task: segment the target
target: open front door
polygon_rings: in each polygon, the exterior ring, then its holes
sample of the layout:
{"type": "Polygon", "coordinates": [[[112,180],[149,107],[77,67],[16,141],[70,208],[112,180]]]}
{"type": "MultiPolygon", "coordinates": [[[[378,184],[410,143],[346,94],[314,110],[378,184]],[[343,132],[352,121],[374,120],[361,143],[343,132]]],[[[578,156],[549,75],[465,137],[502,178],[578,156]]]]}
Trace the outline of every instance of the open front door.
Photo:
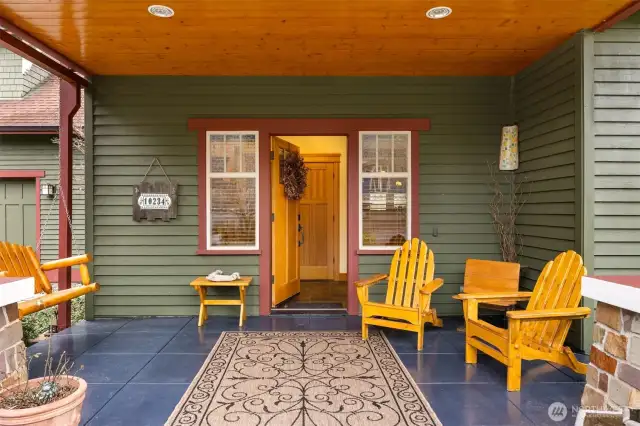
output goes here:
{"type": "Polygon", "coordinates": [[[298,147],[274,136],[272,140],[272,169],[271,173],[272,185],[272,275],[272,306],[275,306],[283,301],[300,292],[300,246],[303,242],[303,233],[300,224],[300,201],[287,199],[281,177],[282,163],[290,152],[300,152],[298,147]]]}

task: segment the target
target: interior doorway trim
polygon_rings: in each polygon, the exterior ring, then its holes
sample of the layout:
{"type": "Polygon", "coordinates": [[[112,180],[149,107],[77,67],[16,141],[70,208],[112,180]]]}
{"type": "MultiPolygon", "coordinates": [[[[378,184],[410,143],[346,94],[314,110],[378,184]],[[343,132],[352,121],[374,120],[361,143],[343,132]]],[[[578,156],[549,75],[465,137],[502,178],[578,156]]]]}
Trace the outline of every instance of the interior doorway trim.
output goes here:
{"type": "MultiPolygon", "coordinates": [[[[267,277],[271,277],[271,198],[270,153],[272,136],[347,136],[347,177],[348,181],[347,198],[347,278],[348,284],[347,299],[347,312],[352,315],[357,315],[359,311],[356,289],[352,284],[359,278],[358,251],[358,202],[359,186],[358,181],[359,131],[411,131],[412,169],[412,180],[418,182],[419,156],[419,132],[430,130],[430,120],[425,118],[266,118],[192,118],[187,121],[189,130],[198,131],[198,196],[201,201],[206,195],[206,188],[199,179],[204,179],[206,174],[206,131],[243,131],[250,130],[259,132],[259,190],[261,194],[258,207],[259,237],[260,244],[259,261],[259,315],[269,315],[271,310],[271,282],[267,277]]],[[[413,235],[419,235],[419,212],[418,205],[419,185],[412,185],[411,197],[415,200],[411,213],[413,235]]],[[[199,202],[199,221],[206,220],[205,203],[199,202]]]]}
{"type": "MultiPolygon", "coordinates": [[[[334,258],[332,269],[331,280],[339,281],[340,269],[340,264],[343,253],[340,249],[341,241],[340,225],[346,218],[340,219],[341,202],[340,197],[341,182],[345,177],[341,176],[340,169],[342,159],[340,153],[308,153],[302,155],[306,163],[332,163],[336,165],[335,174],[333,181],[333,210],[331,213],[335,218],[332,223],[333,241],[333,245],[332,250],[334,258]]],[[[347,142],[345,138],[345,143],[347,142]]]]}

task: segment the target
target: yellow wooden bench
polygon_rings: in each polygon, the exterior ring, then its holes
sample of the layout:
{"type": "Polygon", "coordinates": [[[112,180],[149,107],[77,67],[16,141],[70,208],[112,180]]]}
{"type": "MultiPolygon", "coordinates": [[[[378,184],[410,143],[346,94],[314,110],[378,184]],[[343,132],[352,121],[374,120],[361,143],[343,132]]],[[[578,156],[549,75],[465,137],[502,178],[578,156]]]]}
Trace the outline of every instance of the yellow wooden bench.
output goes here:
{"type": "Polygon", "coordinates": [[[85,294],[98,291],[100,287],[98,283],[91,283],[90,277],[87,265],[91,260],[91,254],[86,254],[48,262],[40,264],[33,247],[14,244],[6,242],[0,242],[0,276],[15,277],[33,277],[35,282],[35,292],[44,294],[18,303],[19,318],[24,316],[67,301],[85,294]],[[71,266],[79,266],[82,286],[53,292],[51,284],[45,272],[71,266]]]}

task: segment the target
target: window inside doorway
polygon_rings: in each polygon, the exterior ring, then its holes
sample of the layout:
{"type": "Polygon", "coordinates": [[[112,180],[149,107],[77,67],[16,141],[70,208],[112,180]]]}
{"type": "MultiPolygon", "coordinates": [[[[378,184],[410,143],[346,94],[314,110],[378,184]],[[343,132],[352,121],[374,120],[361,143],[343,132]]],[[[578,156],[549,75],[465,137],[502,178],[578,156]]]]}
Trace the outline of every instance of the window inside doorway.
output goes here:
{"type": "Polygon", "coordinates": [[[360,190],[359,210],[360,214],[360,249],[387,249],[401,246],[405,240],[410,239],[411,183],[410,175],[411,153],[411,132],[360,132],[359,186],[360,190]]]}
{"type": "Polygon", "coordinates": [[[207,132],[207,216],[208,236],[207,245],[210,250],[233,248],[252,250],[258,248],[257,206],[258,202],[258,158],[257,151],[258,132],[207,132]]]}

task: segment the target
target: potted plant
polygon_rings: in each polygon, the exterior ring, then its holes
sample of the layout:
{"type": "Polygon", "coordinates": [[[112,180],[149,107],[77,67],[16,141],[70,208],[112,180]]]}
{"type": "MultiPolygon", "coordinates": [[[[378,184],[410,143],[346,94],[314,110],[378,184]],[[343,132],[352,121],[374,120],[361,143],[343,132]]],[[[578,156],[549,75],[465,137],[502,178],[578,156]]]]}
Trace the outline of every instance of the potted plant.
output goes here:
{"type": "MultiPolygon", "coordinates": [[[[72,366],[66,353],[63,352],[54,368],[54,360],[51,354],[50,345],[44,367],[44,376],[30,380],[24,379],[19,383],[4,389],[0,390],[0,425],[64,426],[76,426],[80,423],[82,407],[88,385],[82,378],[71,375],[72,366]]],[[[29,361],[30,365],[33,358],[38,358],[40,354],[36,354],[29,361]]]]}

